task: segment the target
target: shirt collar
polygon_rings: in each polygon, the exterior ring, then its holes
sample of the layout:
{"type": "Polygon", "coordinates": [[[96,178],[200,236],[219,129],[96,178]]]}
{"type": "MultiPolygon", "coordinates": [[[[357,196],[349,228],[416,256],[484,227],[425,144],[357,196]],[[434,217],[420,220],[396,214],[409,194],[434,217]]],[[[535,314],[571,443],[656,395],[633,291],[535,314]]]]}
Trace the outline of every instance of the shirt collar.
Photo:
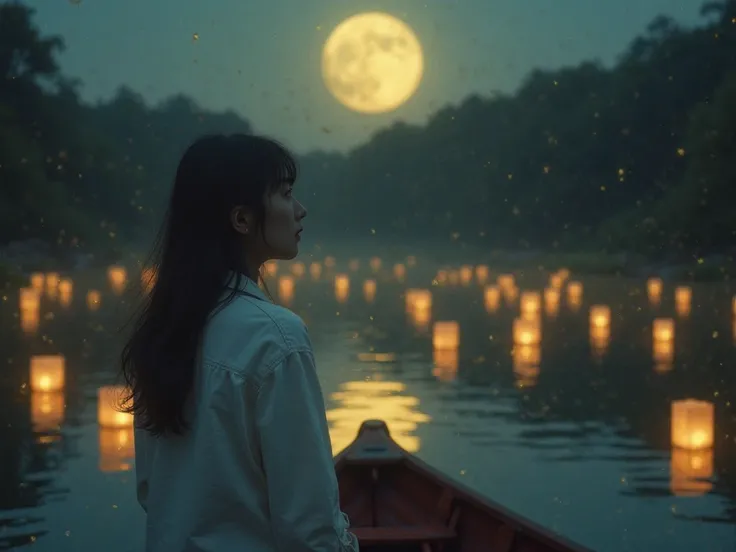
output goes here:
{"type": "MultiPolygon", "coordinates": [[[[240,273],[241,279],[240,284],[237,288],[238,291],[254,297],[261,300],[270,301],[262,290],[255,281],[244,274],[240,273]]],[[[237,273],[234,271],[229,271],[226,286],[230,289],[236,289],[236,283],[237,273]]]]}

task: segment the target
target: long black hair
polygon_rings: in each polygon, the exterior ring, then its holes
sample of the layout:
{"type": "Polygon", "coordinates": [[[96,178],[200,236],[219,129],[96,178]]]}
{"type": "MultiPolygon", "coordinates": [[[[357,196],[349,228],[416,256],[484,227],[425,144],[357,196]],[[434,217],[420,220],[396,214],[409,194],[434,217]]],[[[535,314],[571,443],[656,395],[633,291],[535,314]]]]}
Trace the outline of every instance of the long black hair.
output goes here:
{"type": "Polygon", "coordinates": [[[121,353],[121,372],[129,390],[123,409],[135,415],[136,426],[157,435],[184,433],[188,426],[185,416],[185,406],[192,389],[203,331],[211,313],[233,299],[236,288],[226,295],[228,276],[232,270],[237,276],[234,289],[242,283],[243,274],[256,281],[258,274],[248,274],[242,263],[243,251],[242,236],[232,227],[230,214],[234,207],[242,206],[255,212],[258,229],[263,233],[267,197],[286,182],[294,182],[297,175],[296,160],[286,148],[271,139],[249,135],[208,135],[198,139],[187,149],[179,163],[166,215],[151,256],[156,278],[150,293],[146,296],[134,321],[132,332],[121,353]]]}

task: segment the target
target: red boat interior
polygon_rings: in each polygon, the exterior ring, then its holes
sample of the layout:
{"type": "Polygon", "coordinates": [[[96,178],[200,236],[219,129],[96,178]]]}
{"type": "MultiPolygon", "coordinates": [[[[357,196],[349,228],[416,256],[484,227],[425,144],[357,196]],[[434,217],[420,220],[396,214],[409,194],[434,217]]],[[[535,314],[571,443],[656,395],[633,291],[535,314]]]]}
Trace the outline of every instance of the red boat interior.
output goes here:
{"type": "Polygon", "coordinates": [[[350,519],[352,532],[358,537],[362,552],[370,552],[375,550],[438,552],[580,552],[584,550],[574,545],[568,546],[540,529],[526,527],[500,506],[494,506],[463,491],[447,477],[437,473],[413,459],[390,438],[385,423],[378,421],[363,423],[357,440],[337,458],[336,467],[340,490],[341,507],[350,519]]]}

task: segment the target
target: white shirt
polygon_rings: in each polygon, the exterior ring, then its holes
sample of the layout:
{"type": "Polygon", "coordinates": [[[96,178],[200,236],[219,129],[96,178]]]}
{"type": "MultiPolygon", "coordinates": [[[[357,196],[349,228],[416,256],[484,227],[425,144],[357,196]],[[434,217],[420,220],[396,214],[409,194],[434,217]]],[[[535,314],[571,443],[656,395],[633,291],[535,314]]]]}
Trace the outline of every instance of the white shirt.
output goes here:
{"type": "Polygon", "coordinates": [[[136,430],[136,469],[138,500],[147,514],[145,552],[267,552],[358,551],[357,539],[348,530],[348,519],[341,511],[322,392],[316,375],[313,352],[305,324],[296,314],[271,302],[252,280],[244,279],[233,301],[210,319],[203,336],[202,354],[187,415],[191,427],[183,436],[158,438],[143,430],[136,430]]]}

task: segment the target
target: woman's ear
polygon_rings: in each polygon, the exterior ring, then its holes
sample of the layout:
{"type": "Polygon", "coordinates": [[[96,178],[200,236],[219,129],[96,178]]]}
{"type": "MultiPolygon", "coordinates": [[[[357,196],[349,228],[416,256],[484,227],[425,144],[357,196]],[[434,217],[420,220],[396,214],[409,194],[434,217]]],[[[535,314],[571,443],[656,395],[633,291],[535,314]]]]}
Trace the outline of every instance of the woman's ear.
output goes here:
{"type": "Polygon", "coordinates": [[[253,215],[247,211],[245,207],[241,206],[236,206],[231,210],[230,215],[231,224],[235,231],[243,235],[247,235],[253,231],[253,215]]]}

